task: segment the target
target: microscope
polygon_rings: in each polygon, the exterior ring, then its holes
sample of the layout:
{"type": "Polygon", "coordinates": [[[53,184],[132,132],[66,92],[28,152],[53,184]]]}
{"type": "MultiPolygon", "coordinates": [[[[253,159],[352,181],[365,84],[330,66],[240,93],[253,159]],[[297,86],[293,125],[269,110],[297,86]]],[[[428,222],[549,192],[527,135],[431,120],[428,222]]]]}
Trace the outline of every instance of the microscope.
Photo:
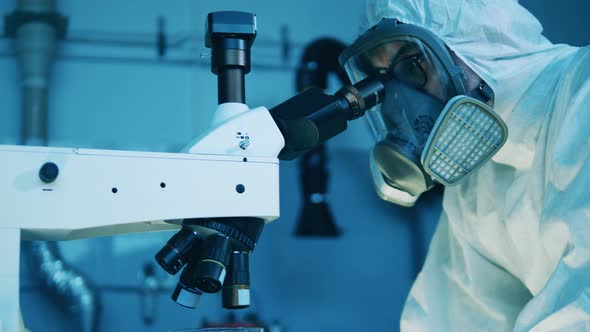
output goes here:
{"type": "Polygon", "coordinates": [[[66,240],[129,233],[180,229],[154,257],[163,269],[173,275],[183,270],[171,299],[183,306],[195,309],[202,294],[222,292],[223,306],[227,308],[244,308],[250,305],[249,255],[253,252],[265,225],[279,217],[279,159],[292,159],[346,130],[348,121],[361,117],[366,110],[381,102],[384,96],[384,77],[374,77],[343,88],[334,95],[328,95],[318,88],[309,89],[269,110],[265,107],[249,108],[245,103],[244,77],[250,70],[250,50],[256,35],[256,15],[242,12],[215,12],[208,15],[206,23],[206,46],[212,49],[211,71],[218,77],[218,105],[209,130],[187,146],[181,153],[162,153],[31,146],[0,145],[0,191],[4,207],[0,211],[0,236],[3,267],[0,273],[0,326],[7,331],[17,331],[19,324],[19,256],[20,240],[66,240]]]}
{"type": "MultiPolygon", "coordinates": [[[[260,134],[268,131],[267,137],[274,140],[273,148],[266,151],[265,157],[278,157],[282,159],[293,159],[330,138],[346,130],[348,121],[360,117],[365,110],[379,103],[383,96],[383,85],[380,79],[364,81],[354,86],[347,86],[334,95],[328,95],[318,88],[307,90],[268,111],[265,107],[250,109],[245,105],[244,77],[250,70],[250,50],[256,35],[256,16],[248,13],[234,12],[218,12],[209,14],[207,19],[206,46],[212,49],[211,71],[218,76],[218,106],[211,131],[198,140],[187,152],[192,153],[219,153],[218,143],[228,136],[235,135],[237,145],[227,147],[225,154],[243,156],[243,162],[250,162],[248,158],[255,155],[254,149],[261,139],[260,134]],[[279,153],[273,156],[271,150],[279,153]]],[[[195,308],[202,294],[222,291],[222,306],[229,309],[247,308],[250,304],[249,255],[254,249],[265,223],[265,218],[237,216],[234,217],[192,218],[183,220],[181,228],[154,257],[164,270],[173,275],[177,273],[184,267],[177,286],[171,298],[179,304],[189,308],[195,308]]],[[[242,193],[247,189],[242,185],[238,185],[235,190],[242,193]]]]}

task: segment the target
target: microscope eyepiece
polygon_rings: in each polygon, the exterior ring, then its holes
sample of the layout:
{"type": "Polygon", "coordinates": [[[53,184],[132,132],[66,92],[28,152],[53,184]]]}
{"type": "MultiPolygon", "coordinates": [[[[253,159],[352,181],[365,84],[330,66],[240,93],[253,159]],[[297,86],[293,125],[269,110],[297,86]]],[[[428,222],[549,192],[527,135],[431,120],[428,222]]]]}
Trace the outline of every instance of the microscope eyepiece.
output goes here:
{"type": "Polygon", "coordinates": [[[242,309],[250,306],[250,283],[249,260],[249,253],[234,251],[231,256],[231,259],[228,270],[228,274],[223,285],[222,296],[222,304],[224,308],[231,309],[242,309]]]}
{"type": "Polygon", "coordinates": [[[155,255],[155,259],[162,268],[171,275],[175,275],[191,258],[200,241],[200,235],[193,229],[187,226],[183,226],[183,228],[173,236],[170,239],[164,247],[155,255]]]}

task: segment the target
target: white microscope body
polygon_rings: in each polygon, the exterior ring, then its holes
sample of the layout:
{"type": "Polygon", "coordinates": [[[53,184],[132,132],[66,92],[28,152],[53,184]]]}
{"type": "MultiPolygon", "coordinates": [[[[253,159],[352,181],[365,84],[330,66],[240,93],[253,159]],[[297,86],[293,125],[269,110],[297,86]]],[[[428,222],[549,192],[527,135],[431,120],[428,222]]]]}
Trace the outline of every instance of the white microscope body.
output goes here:
{"type": "Polygon", "coordinates": [[[0,274],[0,331],[17,331],[19,324],[19,256],[20,240],[66,240],[126,233],[154,231],[178,228],[183,219],[230,217],[259,217],[267,223],[279,217],[279,162],[277,157],[284,145],[284,139],[267,109],[262,107],[249,110],[246,105],[238,103],[219,104],[211,129],[180,153],[161,153],[65,148],[0,145],[0,197],[2,204],[0,211],[0,254],[3,264],[0,274]],[[43,175],[41,169],[47,163],[54,163],[59,172],[43,175]]]}

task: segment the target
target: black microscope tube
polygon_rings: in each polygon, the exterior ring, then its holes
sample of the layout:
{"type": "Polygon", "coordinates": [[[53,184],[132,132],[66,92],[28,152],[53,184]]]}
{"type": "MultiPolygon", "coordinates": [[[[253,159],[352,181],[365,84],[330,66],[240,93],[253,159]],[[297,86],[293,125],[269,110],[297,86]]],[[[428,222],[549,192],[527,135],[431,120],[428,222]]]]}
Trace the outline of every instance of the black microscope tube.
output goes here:
{"type": "Polygon", "coordinates": [[[250,283],[249,260],[249,253],[234,251],[232,254],[227,276],[224,283],[222,293],[222,303],[224,308],[231,309],[240,309],[250,307],[250,283]]]}
{"type": "Polygon", "coordinates": [[[194,271],[196,267],[196,262],[197,261],[193,260],[188,263],[186,267],[181,274],[180,279],[178,283],[171,296],[172,299],[178,304],[188,308],[195,309],[199,302],[202,292],[196,287],[196,283],[194,277],[194,271]]]}
{"type": "Polygon", "coordinates": [[[171,275],[175,275],[191,258],[200,241],[200,236],[197,231],[187,226],[183,226],[183,228],[173,236],[170,239],[166,244],[155,256],[156,260],[161,267],[171,275]]]}
{"type": "Polygon", "coordinates": [[[208,293],[215,293],[221,290],[223,284],[227,273],[227,269],[232,251],[230,239],[222,234],[210,235],[205,241],[202,246],[200,259],[195,270],[194,278],[196,281],[197,287],[202,291],[208,293]]]}

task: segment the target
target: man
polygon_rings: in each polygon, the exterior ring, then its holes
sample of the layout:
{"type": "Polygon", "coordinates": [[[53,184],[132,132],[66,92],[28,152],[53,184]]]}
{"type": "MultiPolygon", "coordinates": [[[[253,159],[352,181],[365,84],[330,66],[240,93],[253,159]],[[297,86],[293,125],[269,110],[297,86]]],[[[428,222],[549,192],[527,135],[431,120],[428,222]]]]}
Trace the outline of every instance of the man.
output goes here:
{"type": "MultiPolygon", "coordinates": [[[[536,19],[514,0],[381,0],[367,2],[362,19],[362,32],[398,36],[376,46],[346,50],[341,59],[353,82],[369,75],[386,73],[401,83],[388,90],[378,118],[370,121],[383,149],[375,148],[373,159],[381,175],[376,176],[399,196],[383,195],[400,204],[409,205],[435,181],[447,184],[444,195],[443,212],[423,269],[413,286],[402,314],[401,331],[590,331],[590,128],[590,49],[551,44],[541,33],[543,29],[536,19]],[[424,153],[437,137],[433,137],[432,109],[449,108],[450,99],[456,95],[473,97],[483,103],[473,102],[498,128],[497,153],[491,150],[471,168],[454,171],[462,177],[457,184],[435,176],[424,153]],[[409,120],[409,135],[401,123],[417,111],[411,107],[428,109],[409,120]],[[504,137],[502,120],[507,124],[508,137],[504,137]],[[439,41],[428,41],[432,34],[439,41]],[[487,112],[484,103],[494,108],[487,112]],[[388,102],[393,105],[385,112],[388,102]]],[[[477,132],[485,139],[486,132],[477,132]]]]}

